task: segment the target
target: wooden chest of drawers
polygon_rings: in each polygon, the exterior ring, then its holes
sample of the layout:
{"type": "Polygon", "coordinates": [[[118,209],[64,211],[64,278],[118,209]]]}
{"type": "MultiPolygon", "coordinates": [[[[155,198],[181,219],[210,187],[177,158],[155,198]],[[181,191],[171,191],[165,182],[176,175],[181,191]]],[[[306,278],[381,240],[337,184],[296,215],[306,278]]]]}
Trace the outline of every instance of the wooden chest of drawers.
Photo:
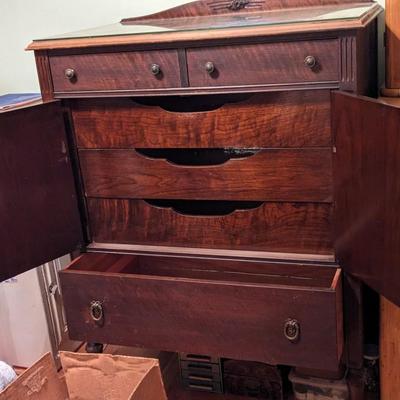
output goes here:
{"type": "MultiPolygon", "coordinates": [[[[395,119],[399,114],[356,94],[372,94],[374,90],[376,16],[380,8],[374,3],[309,4],[306,14],[303,8],[284,10],[260,1],[227,3],[228,13],[218,1],[200,1],[152,16],[121,23],[128,30],[154,26],[155,32],[90,37],[90,33],[33,43],[44,100],[63,99],[61,106],[56,102],[0,115],[0,144],[14,158],[4,157],[6,168],[0,174],[6,200],[0,203],[0,210],[5,216],[1,238],[5,245],[0,278],[5,278],[74,249],[82,253],[61,276],[70,334],[73,339],[139,346],[332,371],[342,363],[350,367],[361,367],[362,335],[361,280],[397,301],[396,285],[382,283],[375,265],[386,244],[372,240],[375,218],[383,218],[382,193],[389,197],[383,170],[375,171],[377,159],[390,150],[371,129],[380,122],[364,125],[362,111],[372,109],[369,118],[379,122],[387,111],[395,119]],[[376,145],[380,152],[376,159],[364,159],[366,151],[376,145]],[[320,17],[325,14],[352,15],[347,18],[320,17]],[[49,124],[50,116],[58,117],[58,123],[49,124]],[[335,89],[355,94],[332,93],[335,89]],[[373,194],[372,184],[382,189],[373,194]],[[375,258],[368,260],[369,248],[375,258]],[[24,239],[17,237],[23,229],[24,239]]],[[[395,223],[380,231],[383,237],[399,227],[395,223]]],[[[394,273],[389,264],[383,265],[389,275],[394,273]]],[[[387,142],[393,140],[386,125],[387,142]]]]}

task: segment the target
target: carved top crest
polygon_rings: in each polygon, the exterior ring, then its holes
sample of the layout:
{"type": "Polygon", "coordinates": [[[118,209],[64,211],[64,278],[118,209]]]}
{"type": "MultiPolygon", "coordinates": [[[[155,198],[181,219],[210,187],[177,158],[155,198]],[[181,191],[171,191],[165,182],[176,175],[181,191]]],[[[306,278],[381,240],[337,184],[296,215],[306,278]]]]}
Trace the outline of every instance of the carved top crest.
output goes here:
{"type": "Polygon", "coordinates": [[[236,11],[246,7],[250,2],[249,0],[232,0],[232,1],[228,6],[227,8],[233,11],[236,11]]]}
{"type": "MultiPolygon", "coordinates": [[[[120,22],[125,23],[159,19],[182,18],[208,16],[218,14],[230,14],[234,12],[250,12],[267,10],[269,7],[266,0],[198,0],[167,10],[154,14],[142,17],[124,19],[120,22]]],[[[280,3],[281,0],[272,0],[272,3],[280,3]]]]}
{"type": "MultiPolygon", "coordinates": [[[[353,3],[356,0],[198,0],[154,14],[140,17],[122,19],[121,24],[131,24],[153,20],[163,20],[181,18],[199,17],[217,15],[226,15],[239,13],[242,14],[275,10],[291,9],[301,7],[322,6],[353,3]]],[[[369,2],[372,0],[358,0],[358,3],[369,2]]]]}

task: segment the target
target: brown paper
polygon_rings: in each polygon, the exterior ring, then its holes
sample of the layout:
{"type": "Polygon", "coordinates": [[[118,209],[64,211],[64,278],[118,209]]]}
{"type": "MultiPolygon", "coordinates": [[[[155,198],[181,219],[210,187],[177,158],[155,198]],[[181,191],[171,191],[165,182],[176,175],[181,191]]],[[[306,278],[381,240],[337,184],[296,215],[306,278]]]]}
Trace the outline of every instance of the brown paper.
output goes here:
{"type": "Polygon", "coordinates": [[[61,352],[60,356],[68,389],[70,400],[98,400],[102,399],[123,400],[167,400],[162,380],[158,360],[145,358],[121,356],[114,356],[105,354],[99,355],[80,353],[75,353],[61,352]]]}
{"type": "Polygon", "coordinates": [[[0,400],[112,400],[167,400],[159,366],[159,360],[139,357],[115,356],[104,354],[92,354],[61,352],[60,356],[64,371],[57,373],[51,353],[47,354],[30,368],[22,374],[0,394],[0,400]]]}

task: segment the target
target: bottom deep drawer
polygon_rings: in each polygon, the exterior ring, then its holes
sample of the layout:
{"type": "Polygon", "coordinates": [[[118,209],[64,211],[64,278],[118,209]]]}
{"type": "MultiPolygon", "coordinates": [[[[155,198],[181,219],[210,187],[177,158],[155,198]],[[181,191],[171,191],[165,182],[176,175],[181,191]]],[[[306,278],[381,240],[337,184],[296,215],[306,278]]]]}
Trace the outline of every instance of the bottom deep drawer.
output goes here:
{"type": "Polygon", "coordinates": [[[246,360],[327,370],[336,368],[342,352],[342,302],[340,269],[334,266],[308,264],[209,258],[188,258],[171,256],[88,253],[75,260],[61,275],[61,280],[70,337],[77,340],[153,348],[170,351],[185,352],[246,360]]]}

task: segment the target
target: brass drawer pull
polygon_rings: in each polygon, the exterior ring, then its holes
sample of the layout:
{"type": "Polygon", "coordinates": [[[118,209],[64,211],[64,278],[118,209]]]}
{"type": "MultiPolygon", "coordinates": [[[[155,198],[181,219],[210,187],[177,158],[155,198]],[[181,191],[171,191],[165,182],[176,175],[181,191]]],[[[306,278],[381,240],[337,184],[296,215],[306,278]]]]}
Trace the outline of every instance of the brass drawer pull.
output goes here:
{"type": "Polygon", "coordinates": [[[76,74],[75,70],[71,68],[66,68],[64,72],[65,76],[68,80],[72,80],[76,78],[76,74]]]}
{"type": "Polygon", "coordinates": [[[284,325],[284,335],[290,342],[294,343],[298,341],[300,337],[300,325],[298,321],[294,319],[287,319],[284,325]]]}
{"type": "Polygon", "coordinates": [[[92,301],[90,305],[90,313],[91,317],[96,324],[101,326],[103,324],[104,320],[104,312],[102,304],[100,301],[92,301]]]}
{"type": "Polygon", "coordinates": [[[215,67],[214,63],[210,61],[205,64],[205,68],[207,72],[207,73],[211,74],[215,71],[215,67]]]}
{"type": "Polygon", "coordinates": [[[317,62],[315,57],[310,55],[305,58],[304,63],[306,66],[312,69],[313,68],[317,65],[317,62]]]}
{"type": "Polygon", "coordinates": [[[159,75],[161,73],[161,69],[160,65],[156,64],[152,64],[151,67],[151,73],[155,76],[159,75]]]}

